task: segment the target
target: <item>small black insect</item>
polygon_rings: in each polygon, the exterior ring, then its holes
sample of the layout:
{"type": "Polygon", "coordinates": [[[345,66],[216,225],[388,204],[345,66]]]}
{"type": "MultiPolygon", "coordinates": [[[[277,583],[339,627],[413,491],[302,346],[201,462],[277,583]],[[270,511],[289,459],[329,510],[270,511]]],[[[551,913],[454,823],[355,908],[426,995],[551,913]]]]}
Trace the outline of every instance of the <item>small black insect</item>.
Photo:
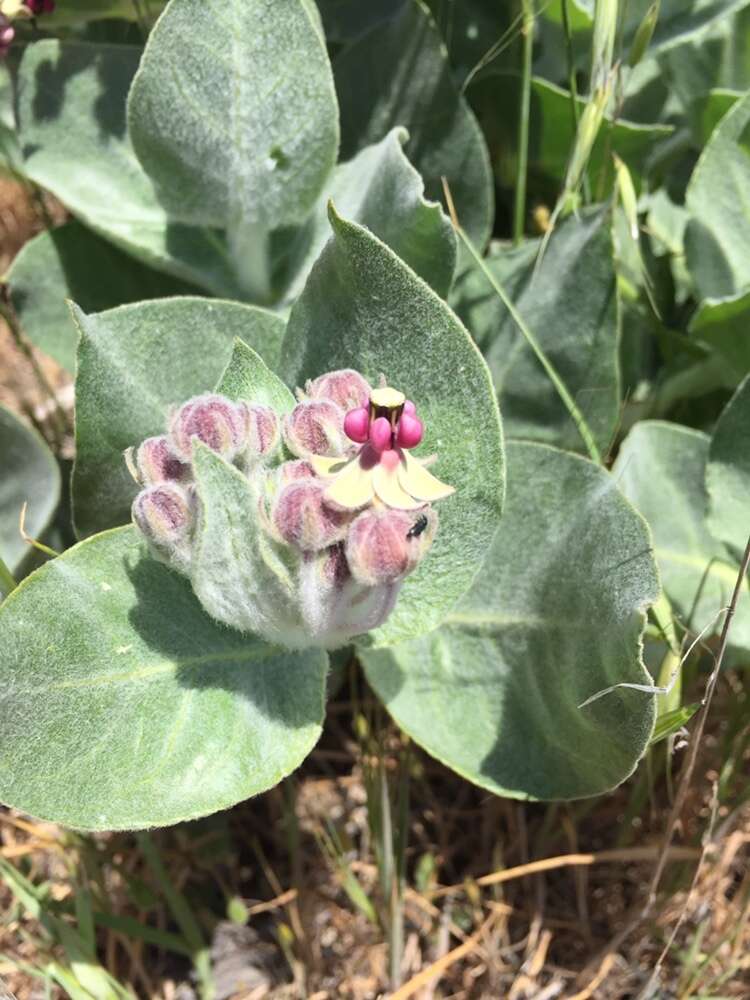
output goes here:
{"type": "Polygon", "coordinates": [[[428,518],[422,513],[407,532],[406,538],[409,539],[418,537],[425,531],[428,526],[428,518]]]}

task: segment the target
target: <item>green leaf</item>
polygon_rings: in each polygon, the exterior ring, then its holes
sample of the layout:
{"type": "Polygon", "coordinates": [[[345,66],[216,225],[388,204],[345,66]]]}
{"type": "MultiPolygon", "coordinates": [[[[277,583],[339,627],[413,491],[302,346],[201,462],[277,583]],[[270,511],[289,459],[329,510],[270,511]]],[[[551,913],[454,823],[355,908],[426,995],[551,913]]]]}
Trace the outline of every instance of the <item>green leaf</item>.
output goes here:
{"type": "Polygon", "coordinates": [[[739,378],[750,370],[750,291],[744,291],[730,297],[704,300],[690,321],[689,333],[713,347],[732,367],[739,378]]]}
{"type": "MultiPolygon", "coordinates": [[[[619,409],[618,339],[619,333],[611,227],[608,212],[596,210],[569,217],[553,232],[539,267],[537,263],[540,240],[526,241],[518,248],[494,248],[486,264],[505,288],[580,409],[601,451],[605,453],[611,441],[619,409]]],[[[472,264],[457,281],[449,300],[483,350],[496,387],[508,435],[534,439],[576,451],[583,449],[581,437],[551,380],[480,269],[472,264]]]]}
{"type": "Polygon", "coordinates": [[[619,688],[583,709],[578,706],[594,693],[619,682],[650,683],[650,678],[640,658],[646,607],[657,599],[659,587],[647,526],[618,491],[610,475],[589,461],[542,445],[514,442],[508,445],[508,496],[500,528],[472,589],[448,614],[442,627],[430,635],[386,650],[362,651],[368,680],[399,725],[427,751],[471,781],[498,794],[521,798],[566,799],[599,794],[621,783],[632,771],[650,739],[655,715],[655,697],[619,688]]]}
{"type": "Polygon", "coordinates": [[[18,84],[19,131],[27,176],[56,195],[73,214],[93,230],[146,263],[222,296],[235,297],[241,293],[223,235],[215,230],[186,226],[170,219],[157,198],[152,183],[139,164],[128,137],[125,116],[126,96],[141,53],[136,47],[46,40],[27,46],[19,69],[18,84]]]}
{"type": "Polygon", "coordinates": [[[686,203],[691,215],[685,235],[687,262],[701,298],[721,298],[735,295],[750,286],[750,214],[737,209],[745,203],[750,177],[750,93],[734,105],[717,127],[698,161],[687,188],[686,203]]]}
{"type": "MultiPolygon", "coordinates": [[[[530,175],[553,204],[566,174],[576,133],[573,123],[569,92],[539,77],[533,77],[531,87],[529,162],[530,175]]],[[[503,189],[512,189],[516,182],[518,120],[521,80],[517,74],[492,72],[471,86],[471,100],[489,145],[496,178],[503,189]],[[503,107],[503,113],[498,115],[498,107],[503,107]]],[[[588,175],[596,199],[603,200],[612,189],[614,177],[611,152],[616,152],[627,165],[638,189],[655,143],[669,136],[674,131],[671,125],[643,124],[623,120],[611,121],[606,116],[589,158],[588,175]]],[[[581,113],[588,102],[579,98],[578,106],[581,113]]]]}
{"type": "Polygon", "coordinates": [[[654,728],[649,744],[650,747],[678,731],[690,720],[700,707],[700,703],[692,703],[670,711],[659,717],[654,728]]]}
{"type": "Polygon", "coordinates": [[[86,312],[97,312],[127,303],[170,295],[189,294],[195,290],[192,286],[145,266],[74,220],[56,229],[43,231],[27,243],[15,258],[7,275],[12,301],[25,333],[33,343],[71,373],[75,372],[77,335],[65,300],[74,299],[86,312]]]}
{"type": "Polygon", "coordinates": [[[492,177],[487,150],[476,119],[454,83],[446,52],[438,32],[425,7],[415,0],[405,5],[396,16],[378,25],[342,51],[333,64],[341,115],[342,158],[348,158],[365,145],[379,141],[393,126],[405,125],[410,137],[405,149],[408,157],[425,180],[428,197],[442,199],[441,176],[447,177],[462,225],[476,243],[483,245],[490,236],[494,213],[492,177]]]}
{"type": "Polygon", "coordinates": [[[750,374],[739,387],[720,417],[711,440],[706,475],[706,485],[709,497],[708,525],[713,534],[725,543],[741,557],[750,535],[750,374]]]}
{"type": "Polygon", "coordinates": [[[407,137],[405,129],[392,129],[378,144],[365,147],[350,161],[337,167],[326,195],[320,199],[306,225],[293,233],[284,266],[289,276],[284,298],[292,302],[301,292],[309,273],[330,235],[327,211],[328,199],[332,200],[344,216],[367,227],[443,297],[447,296],[453,276],[456,257],[456,240],[452,225],[438,204],[425,201],[423,180],[405,156],[402,147],[407,137]]]}
{"type": "Polygon", "coordinates": [[[173,217],[187,223],[224,228],[255,226],[262,232],[305,220],[336,161],[339,134],[336,99],[330,65],[314,7],[305,0],[276,0],[271,6],[264,0],[172,0],[151,34],[128,100],[128,119],[134,148],[148,174],[154,179],[161,200],[173,217]]]}
{"type": "Polygon", "coordinates": [[[298,766],[318,739],[322,718],[326,658],[319,652],[291,654],[217,625],[205,615],[184,579],[145,555],[134,529],[124,528],[88,539],[34,573],[0,606],[0,700],[4,722],[0,762],[0,800],[35,816],[84,829],[140,828],[173,823],[222,809],[272,786],[298,766]]]}
{"type": "Polygon", "coordinates": [[[384,626],[372,634],[378,643],[399,641],[438,626],[447,609],[467,589],[498,526],[504,485],[502,440],[498,412],[487,368],[463,327],[442,300],[381,242],[365,229],[341,218],[331,209],[333,236],[313,269],[304,292],[292,310],[282,350],[281,373],[289,385],[304,385],[305,380],[330,370],[353,367],[375,384],[380,373],[415,401],[425,425],[425,440],[420,455],[439,454],[435,474],[456,488],[456,494],[439,504],[440,525],[434,546],[417,571],[405,581],[395,610],[384,626]]]}
{"type": "MultiPolygon", "coordinates": [[[[710,440],[705,434],[681,426],[655,421],[644,421],[635,425],[623,444],[612,472],[620,487],[648,521],[653,534],[655,551],[664,589],[683,626],[696,633],[714,622],[713,631],[718,631],[722,622],[721,610],[728,605],[738,574],[738,565],[724,545],[712,536],[706,522],[707,498],[705,487],[705,476],[710,440]]],[[[730,634],[730,645],[743,650],[750,650],[750,594],[746,585],[741,595],[730,634]]]]}
{"type": "Polygon", "coordinates": [[[270,407],[280,414],[290,412],[296,404],[295,398],[283,382],[272,372],[255,351],[237,337],[234,342],[231,358],[216,388],[216,392],[231,399],[262,404],[270,407]]]}
{"type": "Polygon", "coordinates": [[[28,502],[25,527],[31,537],[38,538],[42,535],[57,507],[60,496],[60,475],[56,459],[40,436],[4,406],[0,406],[0,455],[2,459],[2,473],[0,477],[0,556],[12,573],[21,565],[30,548],[20,535],[19,520],[23,503],[28,502]]]}
{"type": "Polygon", "coordinates": [[[132,304],[89,316],[75,308],[73,315],[81,336],[78,357],[76,424],[77,456],[73,474],[73,501],[75,526],[80,536],[130,521],[130,506],[137,490],[123,459],[123,450],[165,430],[168,409],[199,393],[213,390],[229,360],[236,337],[255,349],[269,366],[276,366],[284,326],[283,319],[263,310],[233,302],[186,297],[132,304]]]}

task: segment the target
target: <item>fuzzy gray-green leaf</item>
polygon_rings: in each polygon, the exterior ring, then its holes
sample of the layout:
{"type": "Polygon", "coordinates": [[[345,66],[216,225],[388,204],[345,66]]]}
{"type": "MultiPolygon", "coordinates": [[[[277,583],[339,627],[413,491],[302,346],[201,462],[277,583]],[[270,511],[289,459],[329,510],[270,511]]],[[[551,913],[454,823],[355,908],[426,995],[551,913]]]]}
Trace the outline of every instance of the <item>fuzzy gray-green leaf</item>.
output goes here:
{"type": "MultiPolygon", "coordinates": [[[[738,574],[738,562],[724,545],[711,534],[706,520],[708,500],[705,479],[710,440],[705,434],[688,428],[656,421],[642,421],[633,428],[620,449],[613,473],[623,491],[647,520],[653,533],[655,550],[664,590],[684,626],[696,633],[708,627],[708,635],[720,629],[723,609],[728,605],[738,574]]],[[[746,585],[741,593],[730,636],[731,645],[746,650],[750,649],[750,593],[746,585]]]]}
{"type": "Polygon", "coordinates": [[[610,474],[587,460],[542,445],[511,442],[508,446],[508,494],[502,524],[472,589],[448,614],[442,627],[425,637],[384,650],[362,651],[368,679],[399,725],[429,752],[473,782],[496,793],[520,798],[567,799],[603,793],[628,777],[647,745],[656,716],[654,696],[620,688],[582,709],[578,706],[593,694],[620,682],[648,684],[651,679],[642,663],[640,641],[647,607],[659,596],[658,578],[646,525],[619,492],[610,474]]]}
{"type": "Polygon", "coordinates": [[[27,46],[18,72],[18,117],[25,172],[36,183],[55,194],[72,213],[93,230],[146,263],[219,295],[236,296],[241,292],[228,255],[225,236],[217,230],[184,225],[170,219],[156,195],[153,184],[136,159],[127,131],[125,105],[129,86],[139,62],[139,47],[47,39],[27,46]]]}
{"type": "Polygon", "coordinates": [[[0,800],[38,817],[85,829],[114,829],[159,826],[215,812],[271,787],[297,767],[319,738],[327,658],[321,652],[289,653],[217,625],[203,612],[185,579],[148,557],[133,527],[90,538],[34,573],[0,607],[0,713],[4,724],[0,753],[0,800]]]}
{"type": "Polygon", "coordinates": [[[0,405],[0,556],[11,571],[15,571],[30,548],[20,535],[19,520],[24,501],[28,504],[25,527],[31,537],[37,538],[43,533],[58,504],[60,493],[60,474],[55,458],[39,435],[7,408],[0,405]]]}
{"type": "Polygon", "coordinates": [[[129,96],[128,121],[137,156],[156,185],[161,200],[173,217],[187,223],[228,229],[235,224],[254,225],[266,231],[284,224],[301,223],[310,211],[336,161],[338,145],[338,115],[332,75],[319,25],[304,0],[172,0],[151,34],[129,96]]]}

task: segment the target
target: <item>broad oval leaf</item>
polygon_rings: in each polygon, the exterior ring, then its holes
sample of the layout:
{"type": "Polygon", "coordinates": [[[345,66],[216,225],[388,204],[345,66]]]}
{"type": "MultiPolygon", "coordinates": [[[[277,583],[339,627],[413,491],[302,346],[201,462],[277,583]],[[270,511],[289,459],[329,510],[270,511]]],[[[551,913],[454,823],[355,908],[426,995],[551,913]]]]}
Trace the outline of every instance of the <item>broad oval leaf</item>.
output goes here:
{"type": "Polygon", "coordinates": [[[693,172],[686,193],[686,203],[691,215],[685,234],[687,262],[701,298],[721,298],[735,295],[750,286],[750,214],[737,210],[744,202],[750,183],[750,158],[748,154],[748,131],[750,127],[750,93],[734,105],[715,129],[693,172]]]}
{"type": "Polygon", "coordinates": [[[31,537],[38,538],[42,535],[57,507],[60,496],[60,472],[55,458],[39,434],[19,419],[12,411],[0,405],[0,464],[2,471],[0,475],[0,556],[12,573],[18,568],[29,551],[29,546],[20,535],[19,521],[23,503],[28,503],[25,526],[31,537]]]}
{"type": "Polygon", "coordinates": [[[230,260],[224,235],[218,231],[183,225],[170,219],[155,195],[153,183],[140,166],[128,137],[125,113],[126,96],[140,56],[139,47],[62,41],[48,39],[27,46],[18,72],[18,106],[19,132],[27,176],[53,193],[86,225],[142,261],[219,295],[238,296],[242,293],[230,260]]]}
{"type": "Polygon", "coordinates": [[[333,369],[353,367],[375,383],[381,373],[416,403],[425,426],[425,439],[419,454],[437,453],[436,475],[456,488],[456,495],[439,503],[440,526],[435,544],[417,571],[405,581],[395,610],[383,627],[371,634],[378,644],[400,641],[437,626],[447,610],[469,586],[498,526],[504,486],[503,453],[499,414],[487,368],[464,328],[443,301],[378,239],[362,227],[342,219],[331,210],[332,237],[312,271],[304,291],[293,308],[282,349],[281,373],[290,386],[303,386],[306,380],[333,369]]]}
{"type": "Polygon", "coordinates": [[[599,794],[619,784],[631,773],[649,741],[655,717],[655,698],[647,693],[619,688],[583,708],[578,707],[590,696],[617,683],[651,684],[641,660],[641,640],[646,608],[658,598],[659,585],[647,526],[617,489],[611,475],[589,461],[543,445],[513,442],[508,445],[508,493],[501,527],[472,589],[448,615],[442,627],[428,636],[385,650],[360,650],[369,681],[399,725],[427,751],[471,781],[498,794],[521,798],[568,799],[599,794]]]}
{"type": "Polygon", "coordinates": [[[195,288],[166,274],[150,269],[74,220],[52,230],[45,230],[26,243],[14,260],[7,275],[12,301],[25,333],[33,343],[71,373],[75,372],[77,333],[71,321],[66,299],[75,300],[85,312],[97,312],[124,304],[159,297],[192,293],[195,288]]]}
{"type": "MultiPolygon", "coordinates": [[[[647,520],[653,533],[655,550],[664,589],[683,625],[695,633],[709,626],[708,635],[721,629],[722,609],[727,606],[738,576],[738,564],[726,547],[711,534],[706,521],[707,505],[705,478],[710,439],[703,433],[682,426],[656,421],[642,421],[633,428],[623,444],[612,472],[623,491],[647,520]]],[[[750,651],[750,591],[746,585],[742,591],[730,634],[730,646],[750,651]]]]}
{"type": "Polygon", "coordinates": [[[76,417],[77,456],[73,474],[73,503],[76,529],[81,536],[128,522],[137,487],[124,464],[123,451],[149,436],[164,433],[169,406],[179,405],[193,395],[213,390],[230,358],[235,337],[245,342],[271,367],[275,366],[284,329],[284,320],[259,308],[224,301],[187,297],[138,303],[88,316],[76,308],[73,315],[81,336],[78,357],[76,417]]]}
{"type": "Polygon", "coordinates": [[[393,126],[405,126],[410,136],[405,152],[424,178],[428,197],[442,199],[441,177],[447,177],[462,226],[478,244],[483,245],[490,236],[494,213],[494,196],[491,169],[486,145],[474,115],[453,80],[446,50],[435,25],[423,4],[410,0],[390,19],[378,25],[343,50],[333,63],[341,115],[342,155],[347,158],[363,146],[379,141],[393,126]]]}
{"type": "Polygon", "coordinates": [[[183,222],[229,229],[237,223],[267,231],[282,225],[302,222],[313,205],[336,161],[339,134],[337,106],[332,75],[318,18],[312,0],[232,0],[171,0],[150,36],[128,100],[128,121],[135,150],[171,215],[183,222]]]}
{"type": "Polygon", "coordinates": [[[187,581],[146,555],[134,528],[123,528],[88,539],[34,573],[0,606],[0,720],[4,737],[0,749],[0,800],[38,817],[85,829],[130,829],[164,825],[212,813],[271,787],[297,767],[318,740],[323,715],[326,657],[318,651],[293,654],[216,625],[202,610],[187,581]]]}
{"type": "Polygon", "coordinates": [[[746,547],[750,530],[750,374],[745,379],[722,413],[716,426],[710,444],[706,476],[706,484],[709,496],[708,526],[715,536],[723,541],[740,556],[746,547]]]}
{"type": "MultiPolygon", "coordinates": [[[[619,409],[619,373],[618,356],[619,324],[610,216],[606,211],[596,210],[569,217],[552,233],[539,266],[540,240],[526,241],[518,248],[500,247],[493,250],[485,263],[511,298],[580,409],[601,451],[605,453],[612,438],[619,409]]],[[[585,448],[580,435],[556,389],[509,313],[479,268],[473,263],[460,275],[449,300],[482,349],[491,372],[509,436],[534,439],[575,451],[585,448]]]]}

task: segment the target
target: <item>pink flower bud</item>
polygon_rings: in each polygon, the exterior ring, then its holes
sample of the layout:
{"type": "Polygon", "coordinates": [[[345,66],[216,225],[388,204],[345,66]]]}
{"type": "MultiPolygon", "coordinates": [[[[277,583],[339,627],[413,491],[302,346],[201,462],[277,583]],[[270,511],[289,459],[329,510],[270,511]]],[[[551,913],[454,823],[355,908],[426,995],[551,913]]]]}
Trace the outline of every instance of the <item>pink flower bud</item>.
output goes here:
{"type": "Polygon", "coordinates": [[[344,422],[344,430],[348,438],[356,443],[361,444],[365,443],[368,439],[369,435],[369,410],[365,407],[360,407],[356,409],[351,410],[346,414],[344,422]]]}
{"type": "Polygon", "coordinates": [[[367,407],[371,390],[370,384],[356,371],[352,369],[345,369],[324,374],[307,384],[306,393],[310,399],[327,399],[334,402],[345,412],[358,407],[367,407]]]}
{"type": "Polygon", "coordinates": [[[406,400],[403,407],[403,413],[407,414],[411,416],[416,416],[416,406],[412,400],[406,400]]]}
{"type": "Polygon", "coordinates": [[[290,483],[306,479],[315,478],[315,472],[309,463],[303,460],[292,460],[283,463],[277,468],[276,473],[278,488],[285,486],[290,483]]]}
{"type": "Polygon", "coordinates": [[[132,511],[133,520],[146,538],[160,548],[172,548],[187,539],[192,523],[192,512],[189,496],[183,488],[171,483],[164,483],[160,485],[151,486],[139,493],[133,502],[132,511]]]}
{"type": "Polygon", "coordinates": [[[370,424],[369,433],[369,439],[374,449],[378,452],[382,452],[391,448],[392,438],[392,429],[389,420],[385,417],[378,417],[370,424]]]}
{"type": "Polygon", "coordinates": [[[188,477],[190,470],[189,466],[180,461],[170,445],[169,440],[165,435],[148,438],[141,443],[136,452],[136,466],[140,482],[144,485],[153,485],[168,481],[182,481],[188,477]]]}
{"type": "Polygon", "coordinates": [[[323,501],[325,484],[315,479],[302,479],[284,487],[275,502],[272,514],[273,525],[287,543],[307,552],[314,552],[324,549],[345,537],[351,515],[329,508],[323,501]]]}
{"type": "Polygon", "coordinates": [[[197,438],[213,450],[226,457],[231,459],[247,444],[249,419],[247,407],[243,404],[239,405],[220,395],[208,394],[190,399],[176,411],[170,422],[171,444],[181,459],[191,460],[193,447],[193,438],[197,438]]]}
{"type": "Polygon", "coordinates": [[[301,459],[316,455],[336,457],[343,454],[348,443],[344,435],[344,414],[339,406],[329,400],[313,400],[299,403],[284,419],[283,428],[284,441],[290,451],[301,459]]]}
{"type": "Polygon", "coordinates": [[[269,455],[277,449],[280,441],[280,429],[278,417],[274,411],[269,407],[257,404],[239,404],[244,407],[247,414],[248,441],[245,453],[246,459],[251,463],[269,455]]]}
{"type": "Polygon", "coordinates": [[[433,540],[437,524],[437,516],[430,507],[414,512],[391,509],[377,510],[371,508],[360,514],[350,526],[346,546],[346,554],[353,576],[360,582],[371,586],[395,582],[412,572],[428,550],[433,540]]]}
{"type": "Polygon", "coordinates": [[[416,417],[405,412],[401,416],[398,427],[397,438],[398,445],[404,448],[414,448],[421,442],[423,435],[423,426],[420,420],[416,417]]]}

